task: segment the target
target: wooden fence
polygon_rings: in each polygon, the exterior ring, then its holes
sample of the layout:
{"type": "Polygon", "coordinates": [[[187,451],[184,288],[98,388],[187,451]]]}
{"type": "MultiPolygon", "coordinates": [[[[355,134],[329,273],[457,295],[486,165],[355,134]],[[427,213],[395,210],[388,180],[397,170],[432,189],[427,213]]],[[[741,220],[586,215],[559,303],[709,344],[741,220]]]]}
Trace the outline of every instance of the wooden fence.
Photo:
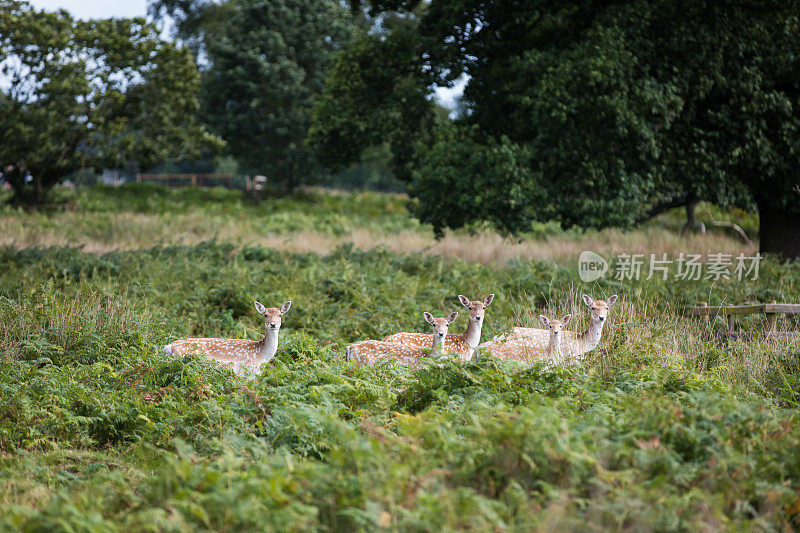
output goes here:
{"type": "Polygon", "coordinates": [[[775,332],[777,325],[777,319],[779,314],[800,314],[800,304],[794,304],[778,303],[773,301],[769,303],[762,304],[731,306],[708,306],[707,302],[701,302],[699,306],[691,307],[686,308],[686,313],[691,316],[703,316],[707,322],[713,316],[727,316],[728,332],[732,333],[734,329],[736,315],[757,314],[761,313],[766,314],[769,332],[775,332]]]}
{"type": "Polygon", "coordinates": [[[161,174],[150,174],[138,173],[136,177],[138,182],[148,181],[161,182],[170,187],[191,185],[202,187],[206,186],[208,180],[223,180],[226,188],[233,188],[233,174],[225,173],[195,173],[161,174]]]}

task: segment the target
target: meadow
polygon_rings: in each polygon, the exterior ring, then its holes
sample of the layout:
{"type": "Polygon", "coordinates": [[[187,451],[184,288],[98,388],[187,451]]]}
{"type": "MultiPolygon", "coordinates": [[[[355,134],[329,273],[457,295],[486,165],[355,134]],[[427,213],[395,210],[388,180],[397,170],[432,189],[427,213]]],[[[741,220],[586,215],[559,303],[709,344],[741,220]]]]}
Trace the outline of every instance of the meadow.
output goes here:
{"type": "MultiPolygon", "coordinates": [[[[133,186],[58,191],[69,210],[42,213],[0,206],[0,530],[47,531],[396,531],[789,530],[800,526],[800,340],[791,335],[764,338],[765,318],[753,314],[738,323],[753,339],[716,342],[710,334],[725,328],[721,317],[709,325],[682,315],[684,305],[800,300],[800,264],[762,260],[758,280],[579,280],[576,257],[585,248],[607,255],[622,253],[755,253],[756,249],[719,230],[691,237],[680,233],[680,213],[669,213],[633,232],[563,230],[552,224],[536,225],[520,237],[503,236],[482,225],[434,241],[430,229],[409,216],[405,197],[390,194],[305,191],[287,197],[248,202],[238,192],[133,186]],[[580,293],[600,298],[619,294],[600,344],[584,364],[547,371],[481,357],[465,365],[447,362],[414,371],[388,362],[365,369],[344,361],[344,345],[401,331],[427,331],[423,310],[439,316],[459,310],[458,293],[475,299],[494,292],[482,335],[486,340],[514,325],[536,325],[538,313],[574,316],[570,329],[585,330],[589,318],[580,293]],[[278,354],[259,377],[243,378],[196,355],[177,360],[163,353],[165,343],[188,336],[261,337],[264,327],[251,302],[256,299],[270,306],[291,299],[294,305],[284,317],[278,354]]],[[[710,207],[717,219],[735,220],[753,236],[758,221],[744,213],[725,213],[710,207]]],[[[783,318],[777,323],[781,331],[797,331],[797,320],[783,318]]],[[[461,332],[467,323],[462,312],[450,331],[461,332]]]]}

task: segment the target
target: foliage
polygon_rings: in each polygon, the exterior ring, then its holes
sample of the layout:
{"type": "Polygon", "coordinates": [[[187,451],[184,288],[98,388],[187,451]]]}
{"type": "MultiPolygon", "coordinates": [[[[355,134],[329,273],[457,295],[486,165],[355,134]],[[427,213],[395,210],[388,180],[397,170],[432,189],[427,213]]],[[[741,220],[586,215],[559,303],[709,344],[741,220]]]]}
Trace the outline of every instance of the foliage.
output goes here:
{"type": "Polygon", "coordinates": [[[4,168],[4,178],[12,185],[17,201],[32,203],[43,202],[50,188],[78,169],[120,166],[127,160],[134,160],[143,168],[166,159],[198,156],[202,150],[218,148],[221,142],[207,133],[197,122],[198,100],[198,74],[188,51],[161,39],[156,28],[142,19],[73,20],[66,11],[53,12],[37,11],[24,1],[4,0],[0,4],[0,51],[3,76],[7,81],[0,95],[0,162],[4,168]]]}
{"type": "Polygon", "coordinates": [[[524,149],[504,138],[497,142],[491,140],[487,143],[475,141],[476,132],[465,132],[451,128],[440,128],[429,147],[419,147],[419,161],[413,172],[414,181],[408,192],[419,199],[414,214],[423,222],[432,224],[438,236],[444,229],[487,220],[495,227],[520,234],[530,230],[535,216],[547,212],[548,199],[543,190],[541,174],[533,174],[527,166],[524,149]],[[505,191],[501,197],[497,197],[497,190],[505,191]],[[428,201],[429,196],[437,198],[437,202],[428,201]]]}
{"type": "MultiPolygon", "coordinates": [[[[209,241],[195,246],[165,246],[97,254],[74,248],[0,247],[0,530],[378,530],[581,530],[590,528],[660,530],[787,528],[798,525],[800,476],[797,377],[800,373],[798,343],[707,343],[695,321],[673,315],[676,306],[702,299],[714,303],[772,299],[795,302],[800,296],[800,264],[764,261],[758,281],[640,281],[581,283],[573,268],[546,261],[517,261],[500,268],[427,256],[343,247],[330,254],[289,253],[258,246],[209,241]],[[426,328],[420,312],[427,309],[437,315],[458,309],[457,295],[497,294],[486,313],[485,338],[542,311],[571,309],[581,291],[598,295],[620,293],[599,347],[584,365],[547,371],[481,358],[464,366],[448,361],[414,371],[390,363],[363,369],[344,361],[343,346],[352,340],[426,328]],[[278,354],[260,377],[241,378],[199,356],[176,359],[163,353],[163,344],[191,335],[258,338],[264,325],[254,311],[244,311],[254,298],[267,303],[293,299],[294,305],[284,317],[278,354]]],[[[287,219],[309,217],[315,224],[348,206],[360,224],[377,224],[387,207],[398,207],[396,196],[296,194],[262,209],[244,204],[231,190],[170,190],[147,183],[115,189],[101,187],[75,192],[80,217],[95,220],[109,210],[176,211],[218,214],[272,225],[273,208],[287,219]]],[[[586,326],[586,307],[574,311],[576,329],[586,326]]],[[[755,318],[741,324],[756,333],[765,326],[755,318]]]]}
{"type": "Polygon", "coordinates": [[[204,116],[209,127],[227,141],[231,153],[245,170],[265,175],[285,190],[292,189],[302,182],[313,182],[316,168],[313,156],[305,145],[305,138],[311,121],[310,112],[315,97],[322,91],[324,80],[334,54],[350,36],[351,24],[349,12],[332,0],[294,0],[288,3],[268,0],[235,0],[224,5],[224,23],[206,29],[206,49],[209,65],[203,74],[204,116]]]}
{"type": "Polygon", "coordinates": [[[389,18],[381,22],[386,31],[360,35],[338,54],[325,82],[325,88],[315,103],[308,140],[315,149],[320,160],[327,168],[335,170],[360,161],[365,150],[384,145],[390,147],[394,172],[401,181],[409,181],[412,169],[415,143],[426,141],[431,128],[441,117],[437,113],[437,106],[427,98],[432,80],[425,73],[421,65],[419,37],[413,19],[389,18]]]}
{"type": "MultiPolygon", "coordinates": [[[[751,209],[756,205],[762,217],[760,250],[800,257],[800,240],[790,228],[800,209],[796,186],[800,92],[798,69],[798,3],[781,0],[754,2],[745,0],[676,2],[649,0],[623,3],[591,1],[514,3],[461,0],[453,2],[404,2],[378,0],[362,2],[373,17],[402,15],[416,22],[418,46],[415,65],[425,74],[420,78],[450,85],[462,74],[469,76],[462,103],[464,110],[452,138],[468,141],[464,149],[455,151],[466,170],[452,187],[457,191],[478,183],[496,203],[485,211],[499,214],[502,227],[513,232],[522,225],[515,209],[504,220],[507,182],[490,183],[468,162],[472,144],[513,146],[524,176],[541,176],[533,183],[522,177],[515,197],[524,192],[528,219],[546,221],[554,214],[564,227],[632,226],[667,208],[694,204],[701,200],[751,209]],[[480,135],[459,131],[464,127],[476,127],[480,135]],[[550,200],[544,204],[537,203],[542,194],[550,200]]],[[[438,143],[419,143],[416,159],[427,175],[447,174],[456,162],[455,155],[442,158],[438,143]]],[[[448,201],[450,188],[424,189],[425,179],[413,189],[425,213],[448,201]]],[[[435,225],[457,227],[472,222],[470,211],[464,210],[434,221],[435,225]]],[[[337,125],[328,138],[347,131],[353,125],[346,112],[325,121],[337,125]]]]}

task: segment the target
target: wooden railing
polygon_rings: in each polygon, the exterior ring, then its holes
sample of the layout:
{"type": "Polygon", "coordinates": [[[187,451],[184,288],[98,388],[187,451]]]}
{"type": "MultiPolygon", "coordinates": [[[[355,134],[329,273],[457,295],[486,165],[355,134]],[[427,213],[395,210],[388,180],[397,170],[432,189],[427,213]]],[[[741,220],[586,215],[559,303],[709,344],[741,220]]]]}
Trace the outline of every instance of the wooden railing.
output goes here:
{"type": "Polygon", "coordinates": [[[707,322],[712,316],[716,317],[721,315],[727,317],[728,331],[732,333],[735,325],[734,320],[737,315],[756,314],[761,313],[766,314],[768,326],[768,331],[772,332],[776,330],[778,314],[800,314],[800,304],[794,304],[778,303],[773,301],[768,303],[762,304],[731,306],[708,306],[707,302],[700,302],[700,306],[690,307],[686,308],[686,313],[691,316],[703,316],[707,322]]]}
{"type": "Polygon", "coordinates": [[[175,186],[176,181],[183,185],[187,185],[203,187],[207,180],[224,180],[225,188],[232,188],[233,184],[233,174],[225,173],[189,173],[167,174],[149,174],[139,173],[137,176],[137,182],[148,181],[164,182],[167,186],[175,186]]]}

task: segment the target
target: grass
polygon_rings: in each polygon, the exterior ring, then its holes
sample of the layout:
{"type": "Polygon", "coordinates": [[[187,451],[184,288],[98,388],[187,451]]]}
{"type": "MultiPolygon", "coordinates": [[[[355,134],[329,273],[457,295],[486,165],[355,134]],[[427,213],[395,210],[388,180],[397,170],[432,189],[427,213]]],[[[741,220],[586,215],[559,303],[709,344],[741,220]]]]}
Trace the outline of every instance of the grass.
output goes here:
{"type": "MultiPolygon", "coordinates": [[[[512,255],[510,261],[468,250],[466,243],[500,238],[487,231],[453,235],[454,251],[443,256],[432,248],[402,252],[364,244],[334,246],[357,232],[427,236],[426,230],[407,217],[401,196],[309,193],[253,206],[226,191],[95,189],[73,192],[77,211],[36,215],[2,209],[12,237],[0,252],[0,530],[140,531],[611,530],[785,530],[800,527],[800,341],[793,337],[761,339],[765,318],[753,314],[739,323],[757,339],[719,344],[708,341],[704,324],[679,312],[684,304],[800,300],[800,264],[764,261],[758,280],[581,282],[568,252],[556,262],[512,255]],[[481,358],[464,366],[449,363],[413,371],[389,363],[362,369],[344,361],[344,344],[401,330],[426,331],[422,310],[439,315],[458,309],[457,294],[476,298],[490,292],[497,296],[486,312],[485,339],[513,325],[535,325],[538,314],[572,314],[576,332],[588,326],[588,312],[578,298],[583,291],[598,297],[619,294],[600,344],[585,364],[548,371],[481,358]],[[197,356],[176,360],[162,353],[163,344],[190,335],[256,338],[264,332],[251,303],[255,298],[271,306],[291,298],[295,304],[284,318],[278,355],[259,378],[244,379],[197,356]],[[328,235],[331,247],[315,250],[263,246],[246,238],[251,231],[256,239],[275,233],[291,244],[309,232],[328,235]],[[195,237],[178,238],[179,219],[198,224],[195,237]],[[345,233],[328,232],[327,220],[340,220],[345,233]],[[208,232],[216,223],[229,224],[231,234],[208,232]],[[293,229],[279,228],[275,220],[292,220],[293,229]],[[106,228],[113,219],[135,223],[106,228]]],[[[559,258],[559,241],[614,247],[682,242],[667,219],[638,232],[582,234],[543,226],[539,234],[526,236],[519,246],[538,246],[559,258]]],[[[698,248],[716,251],[717,241],[742,246],[720,234],[696,238],[698,248]]],[[[781,318],[779,329],[796,331],[797,323],[781,318]]],[[[452,330],[465,328],[463,312],[452,330]]]]}
{"type": "MultiPolygon", "coordinates": [[[[217,241],[272,248],[295,253],[309,252],[327,254],[347,243],[365,251],[377,246],[398,254],[420,253],[504,267],[509,261],[532,259],[571,262],[584,250],[592,250],[608,257],[622,253],[666,253],[675,258],[680,253],[723,253],[752,255],[757,249],[741,242],[739,237],[728,230],[711,230],[705,235],[684,235],[680,233],[679,212],[668,213],[634,233],[609,228],[601,231],[563,231],[553,224],[539,224],[521,238],[504,237],[481,225],[466,231],[449,232],[441,241],[434,240],[431,228],[410,217],[406,208],[407,200],[404,196],[372,193],[333,194],[312,190],[254,205],[243,200],[241,192],[222,189],[165,189],[146,184],[134,184],[121,188],[98,187],[63,193],[74,210],[55,213],[28,213],[8,208],[0,212],[0,224],[5,228],[0,243],[18,247],[79,246],[93,253],[146,248],[156,245],[195,245],[214,237],[217,241]]],[[[715,218],[726,218],[715,209],[715,218]]],[[[704,220],[703,212],[698,210],[699,220],[704,220]]]]}

